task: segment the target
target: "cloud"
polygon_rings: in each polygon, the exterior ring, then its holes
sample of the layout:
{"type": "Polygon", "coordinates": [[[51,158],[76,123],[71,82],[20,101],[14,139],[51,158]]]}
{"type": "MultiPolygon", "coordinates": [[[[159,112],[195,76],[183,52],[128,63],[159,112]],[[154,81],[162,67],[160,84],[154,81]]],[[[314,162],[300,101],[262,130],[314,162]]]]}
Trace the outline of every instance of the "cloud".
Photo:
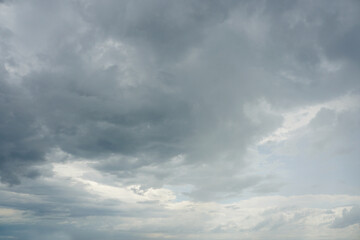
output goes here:
{"type": "Polygon", "coordinates": [[[87,12],[83,12],[84,18],[98,28],[101,33],[107,36],[119,39],[123,39],[127,42],[154,56],[159,61],[173,61],[182,57],[193,48],[200,45],[202,41],[206,36],[207,29],[225,20],[231,8],[237,5],[233,2],[221,3],[214,1],[180,2],[175,2],[153,1],[148,3],[144,3],[140,1],[121,1],[119,2],[109,1],[105,4],[100,4],[95,1],[91,1],[86,7],[87,12]]]}
{"type": "Polygon", "coordinates": [[[88,164],[78,162],[76,163],[55,164],[54,176],[47,178],[39,178],[9,189],[5,185],[1,185],[1,203],[7,207],[0,210],[0,218],[14,219],[2,225],[1,236],[12,236],[17,238],[32,239],[38,237],[66,237],[70,239],[84,239],[88,237],[103,236],[107,239],[114,239],[126,236],[131,239],[150,239],[154,237],[163,238],[169,237],[177,239],[187,238],[214,239],[222,238],[237,239],[241,236],[245,236],[251,239],[261,239],[270,234],[273,238],[288,239],[295,239],[304,234],[310,234],[308,239],[317,239],[321,236],[325,236],[329,239],[336,239],[343,237],[354,240],[358,235],[358,227],[349,225],[347,229],[334,228],[334,223],[353,221],[353,211],[351,206],[359,202],[359,196],[341,195],[314,195],[282,196],[268,196],[254,197],[229,203],[178,201],[169,195],[173,194],[171,190],[159,189],[142,190],[136,186],[126,187],[117,182],[110,176],[105,176],[99,172],[90,168],[88,164]],[[98,183],[94,182],[96,178],[98,183]]]}
{"type": "Polygon", "coordinates": [[[4,81],[0,81],[0,98],[1,100],[0,109],[2,113],[0,119],[0,133],[1,137],[0,144],[0,174],[2,182],[7,182],[11,184],[16,184],[20,182],[18,175],[26,176],[32,178],[40,174],[34,167],[42,162],[47,149],[46,137],[43,136],[41,125],[36,120],[34,113],[30,112],[31,100],[20,88],[13,87],[4,81]]]}
{"type": "Polygon", "coordinates": [[[359,35],[359,3],[355,1],[291,1],[180,1],[91,1],[75,0],[39,2],[35,1],[7,1],[0,5],[0,186],[0,213],[11,215],[14,222],[1,229],[0,238],[39,239],[43,238],[66,239],[133,239],[162,238],[185,239],[247,239],[320,239],[320,231],[328,233],[327,237],[356,239],[358,232],[354,219],[359,192],[358,161],[359,123],[359,53],[355,48],[359,35]]]}
{"type": "MultiPolygon", "coordinates": [[[[327,22],[318,25],[307,20],[313,16],[306,12],[309,3],[297,3],[284,5],[281,11],[276,6],[281,3],[218,3],[210,1],[191,3],[166,3],[158,0],[151,3],[110,1],[100,5],[92,1],[39,4],[13,3],[7,6],[3,19],[12,19],[8,30],[11,34],[4,41],[2,50],[8,54],[2,60],[4,68],[4,80],[17,82],[21,91],[17,94],[28,96],[18,107],[23,114],[28,111],[26,119],[16,119],[27,127],[37,124],[32,134],[44,140],[37,140],[37,147],[19,145],[16,149],[32,148],[36,153],[31,161],[19,160],[15,161],[3,160],[8,165],[2,173],[2,182],[19,183],[21,176],[36,176],[40,174],[31,169],[31,162],[43,162],[45,154],[56,148],[80,158],[97,159],[96,168],[117,175],[129,183],[159,186],[167,182],[195,185],[200,194],[192,194],[195,198],[209,199],[216,195],[240,193],[245,189],[256,186],[269,178],[245,173],[250,164],[245,157],[250,146],[270,135],[276,129],[281,130],[281,118],[285,119],[285,133],[297,128],[287,126],[291,116],[281,114],[308,105],[321,107],[322,102],[330,102],[358,88],[351,65],[344,63],[335,71],[324,67],[338,64],[318,50],[323,46],[316,34],[327,29],[327,22]],[[172,165],[172,159],[180,155],[186,156],[180,166],[172,165]],[[46,22],[34,17],[39,11],[52,21],[46,22]],[[219,182],[211,184],[207,176],[219,176],[219,182]],[[305,33],[311,40],[294,41],[305,33]],[[175,173],[174,168],[181,167],[185,171],[181,174],[175,173]],[[36,25],[42,27],[29,31],[36,25]]],[[[349,9],[345,3],[337,12],[342,17],[349,9]]],[[[324,18],[331,15],[315,7],[324,18]]],[[[348,25],[355,24],[349,17],[348,25]]]]}
{"type": "Polygon", "coordinates": [[[287,139],[291,133],[302,128],[303,128],[309,124],[313,125],[319,124],[319,126],[323,124],[323,121],[330,121],[334,118],[333,113],[340,113],[346,111],[356,111],[359,107],[359,95],[352,96],[350,95],[346,95],[333,100],[327,102],[309,106],[290,112],[286,112],[281,114],[284,120],[282,127],[277,129],[269,136],[261,140],[258,144],[263,144],[270,141],[282,141],[287,139]]]}
{"type": "Polygon", "coordinates": [[[359,206],[354,205],[350,210],[346,209],[343,210],[342,215],[341,217],[336,217],[332,225],[333,228],[344,228],[355,224],[359,224],[360,222],[360,210],[359,206]]]}

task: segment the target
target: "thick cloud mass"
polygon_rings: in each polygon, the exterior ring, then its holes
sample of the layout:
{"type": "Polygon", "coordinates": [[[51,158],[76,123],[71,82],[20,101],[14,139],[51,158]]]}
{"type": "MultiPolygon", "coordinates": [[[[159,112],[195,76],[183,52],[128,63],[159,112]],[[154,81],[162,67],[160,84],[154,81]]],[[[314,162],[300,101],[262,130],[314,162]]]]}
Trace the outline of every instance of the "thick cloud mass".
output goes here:
{"type": "Polygon", "coordinates": [[[21,183],[17,175],[23,175],[30,178],[38,176],[39,172],[35,169],[31,168],[42,160],[48,148],[48,144],[45,142],[46,136],[43,136],[41,126],[36,120],[36,117],[31,110],[32,106],[31,99],[27,96],[19,89],[11,87],[6,81],[0,81],[0,108],[1,112],[0,121],[0,176],[2,182],[7,182],[11,184],[16,184],[21,183]]]}
{"type": "Polygon", "coordinates": [[[88,0],[34,1],[0,1],[0,238],[23,239],[163,239],[234,239],[298,239],[341,238],[356,239],[359,235],[358,220],[360,187],[359,183],[360,91],[359,71],[360,5],[358,1],[176,1],[154,0],[146,1],[88,0]]]}

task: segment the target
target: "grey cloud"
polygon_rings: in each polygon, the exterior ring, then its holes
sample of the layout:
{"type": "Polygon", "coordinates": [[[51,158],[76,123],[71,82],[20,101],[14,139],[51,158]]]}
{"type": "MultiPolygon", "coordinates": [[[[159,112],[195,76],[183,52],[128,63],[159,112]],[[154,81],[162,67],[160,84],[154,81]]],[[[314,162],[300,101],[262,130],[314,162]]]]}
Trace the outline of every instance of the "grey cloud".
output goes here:
{"type": "Polygon", "coordinates": [[[327,109],[320,110],[315,118],[311,121],[310,126],[314,135],[309,137],[313,146],[308,150],[312,150],[319,154],[338,156],[346,157],[345,159],[355,164],[355,158],[351,155],[356,155],[358,151],[356,144],[359,140],[359,132],[358,125],[359,111],[356,109],[337,113],[334,111],[327,109]]]}
{"type": "MultiPolygon", "coordinates": [[[[239,3],[210,1],[182,2],[154,1],[148,2],[127,1],[87,2],[64,2],[60,3],[50,2],[46,4],[20,4],[14,30],[29,38],[20,47],[33,49],[33,57],[44,66],[30,71],[22,77],[22,87],[29,92],[31,100],[9,108],[30,117],[18,118],[13,124],[25,124],[31,133],[17,133],[16,149],[31,149],[26,154],[32,161],[27,161],[23,155],[16,161],[6,158],[1,175],[4,181],[16,183],[16,175],[26,175],[35,159],[41,162],[43,155],[55,146],[75,156],[93,159],[104,159],[112,155],[122,156],[116,160],[99,162],[94,166],[105,172],[109,172],[129,181],[160,185],[167,182],[193,184],[203,196],[226,191],[239,192],[246,188],[261,186],[260,182],[266,179],[262,176],[236,178],[250,165],[243,156],[248,147],[281,124],[281,117],[263,113],[260,124],[256,124],[244,114],[244,104],[251,103],[264,99],[275,108],[283,110],[331,99],[352,90],[358,92],[357,72],[350,63],[337,72],[331,73],[321,70],[321,49],[328,46],[322,41],[330,25],[326,20],[344,17],[348,8],[347,3],[338,10],[335,4],[330,4],[331,11],[323,10],[320,3],[302,2],[286,3],[279,1],[258,2],[244,1],[239,3]],[[104,57],[98,62],[91,62],[98,56],[94,51],[110,40],[121,43],[124,49],[132,54],[119,54],[113,49],[113,55],[104,57]],[[183,163],[185,175],[174,173],[179,166],[168,164],[175,155],[187,155],[183,163]],[[24,143],[25,137],[45,134],[46,144],[39,140],[24,143]],[[210,176],[218,176],[218,184],[208,184],[210,176]],[[35,17],[40,12],[44,13],[50,22],[35,17]],[[262,41],[255,43],[253,34],[258,34],[262,41]],[[14,180],[6,179],[6,174],[12,175],[14,180]],[[32,123],[39,123],[41,127],[32,127],[32,123]],[[30,30],[39,24],[44,27],[30,30]],[[136,162],[127,161],[136,157],[136,162]],[[155,167],[150,171],[146,166],[155,167]],[[254,26],[248,26],[252,21],[254,26]]],[[[354,35],[356,28],[350,27],[346,31],[354,35]]],[[[346,26],[354,25],[354,21],[350,19],[346,26]]]]}
{"type": "MultiPolygon", "coordinates": [[[[324,54],[331,51],[337,51],[334,46],[329,46],[328,42],[340,42],[343,37],[348,34],[357,35],[356,27],[358,20],[358,13],[359,4],[351,1],[341,4],[336,1],[327,1],[327,8],[322,8],[322,2],[314,3],[310,1],[299,1],[281,5],[280,2],[274,2],[268,1],[263,11],[261,12],[264,16],[263,21],[268,21],[268,28],[269,33],[265,39],[266,46],[272,46],[263,50],[265,56],[273,58],[271,62],[267,57],[265,66],[270,67],[272,72],[275,69],[280,72],[286,69],[292,76],[291,78],[283,77],[273,81],[266,94],[271,99],[277,104],[284,105],[281,101],[285,98],[288,104],[294,105],[320,101],[341,93],[344,94],[349,91],[349,85],[354,91],[359,92],[359,85],[353,76],[358,74],[351,60],[349,65],[343,65],[345,71],[333,72],[327,73],[321,70],[322,59],[324,54]],[[272,88],[277,81],[282,86],[276,89],[277,94],[274,93],[272,88]],[[326,91],[322,90],[326,87],[326,91]]],[[[345,51],[339,50],[343,54],[350,57],[345,51]]],[[[339,43],[342,47],[348,45],[339,43]]],[[[357,54],[355,49],[351,54],[357,54]]],[[[327,60],[335,60],[331,58],[327,60]]]]}
{"type": "Polygon", "coordinates": [[[111,240],[122,239],[139,239],[139,235],[135,233],[123,232],[111,232],[98,230],[94,230],[94,228],[86,227],[80,228],[76,228],[70,224],[61,224],[57,225],[52,222],[44,222],[34,227],[24,224],[7,224],[0,226],[0,231],[1,233],[0,238],[7,239],[18,239],[31,240],[35,239],[44,240],[48,239],[61,240],[87,240],[98,239],[102,238],[111,240]]]}
{"type": "MultiPolygon", "coordinates": [[[[77,222],[83,218],[102,217],[110,217],[133,218],[135,217],[144,218],[155,215],[163,211],[160,205],[154,204],[149,205],[146,209],[136,208],[128,209],[128,204],[116,199],[108,198],[104,199],[97,194],[92,193],[86,189],[86,183],[75,183],[69,179],[55,180],[49,181],[42,178],[37,178],[22,183],[8,188],[1,186],[0,191],[1,195],[0,200],[2,208],[9,208],[24,211],[23,216],[24,219],[34,219],[41,225],[43,221],[50,220],[56,222],[60,219],[67,219],[77,222]]],[[[134,201],[133,206],[137,205],[134,201]]]]}
{"type": "Polygon", "coordinates": [[[118,87],[114,77],[115,72],[108,71],[96,72],[91,76],[83,72],[76,73],[76,69],[69,67],[68,71],[76,76],[46,74],[36,74],[26,79],[28,87],[36,97],[36,104],[42,113],[41,117],[48,127],[57,144],[66,151],[76,155],[89,157],[111,153],[120,153],[135,156],[140,153],[158,154],[168,156],[179,154],[181,150],[181,141],[191,132],[193,127],[191,122],[188,103],[175,93],[170,95],[159,90],[162,84],[157,84],[155,79],[152,86],[131,87],[123,89],[118,87]],[[87,79],[87,81],[81,81],[77,79],[87,79]]]}
{"type": "Polygon", "coordinates": [[[336,120],[337,116],[336,112],[327,108],[322,108],[317,114],[315,118],[310,122],[310,126],[314,128],[320,128],[325,127],[332,126],[336,124],[336,120]]]}
{"type": "Polygon", "coordinates": [[[342,217],[337,217],[334,221],[331,226],[333,228],[343,228],[356,224],[360,224],[360,207],[356,205],[355,205],[349,210],[344,209],[342,215],[342,217]]]}
{"type": "Polygon", "coordinates": [[[217,176],[212,176],[210,175],[206,177],[202,176],[201,178],[201,182],[206,181],[205,183],[196,184],[201,187],[199,187],[193,190],[189,193],[183,193],[186,195],[191,197],[191,198],[203,201],[223,199],[234,197],[241,195],[242,191],[247,188],[255,186],[264,179],[259,176],[245,176],[242,178],[237,178],[232,176],[230,179],[228,176],[223,177],[217,176]]]}
{"type": "Polygon", "coordinates": [[[336,12],[324,11],[324,20],[322,29],[319,35],[320,41],[324,41],[324,49],[328,57],[332,59],[336,59],[347,60],[350,62],[358,63],[360,54],[356,46],[356,42],[358,42],[360,37],[359,32],[359,22],[360,4],[356,1],[349,1],[344,4],[340,4],[335,1],[330,1],[329,4],[331,7],[335,7],[340,10],[336,12]]]}
{"type": "Polygon", "coordinates": [[[40,173],[34,168],[32,166],[42,163],[48,146],[46,139],[42,134],[41,125],[37,122],[33,112],[31,112],[31,99],[20,89],[11,86],[4,81],[0,81],[0,109],[1,113],[0,120],[0,174],[2,182],[7,182],[11,184],[15,184],[20,183],[19,176],[24,176],[32,178],[38,176],[40,173]]]}
{"type": "MultiPolygon", "coordinates": [[[[242,232],[236,222],[226,221],[224,228],[215,225],[224,216],[212,208],[215,202],[269,194],[275,192],[296,194],[325,193],[358,194],[358,172],[359,112],[356,108],[340,112],[323,108],[310,123],[284,142],[258,146],[259,141],[281,127],[284,113],[333,100],[348,94],[356,96],[360,93],[358,61],[360,54],[356,45],[359,39],[359,3],[354,1],[151,1],[1,1],[0,26],[0,181],[12,186],[0,184],[0,207],[21,210],[21,222],[0,224],[0,236],[23,239],[130,239],[165,238],[167,234],[174,239],[228,238],[228,232],[236,239],[242,232]],[[143,191],[164,187],[172,189],[177,198],[168,206],[159,200],[135,200],[131,203],[100,195],[103,191],[120,186],[140,186],[133,189],[138,198],[143,191]],[[87,176],[62,178],[51,170],[59,161],[65,165],[86,160],[89,171],[87,176]],[[66,159],[56,158],[54,149],[69,155],[66,159]],[[99,186],[91,191],[91,181],[99,186]],[[218,234],[208,237],[207,231],[218,234]]],[[[275,209],[273,213],[253,215],[261,218],[249,225],[250,233],[283,233],[301,225],[305,219],[318,216],[304,211],[275,209]]],[[[355,206],[329,225],[319,227],[344,228],[358,223],[359,208],[355,206]]],[[[74,174],[64,168],[62,174],[74,174]]],[[[278,239],[276,234],[267,238],[278,239]]],[[[238,209],[240,214],[247,209],[238,209]]]]}
{"type": "Polygon", "coordinates": [[[222,2],[212,1],[187,1],[179,2],[155,1],[150,2],[132,1],[107,1],[107,4],[100,4],[96,2],[91,2],[84,13],[85,19],[99,26],[99,30],[105,34],[105,35],[123,39],[151,55],[161,62],[171,62],[186,54],[191,49],[199,45],[204,37],[206,37],[206,31],[211,27],[225,20],[230,9],[237,4],[233,1],[222,2]]]}
{"type": "MultiPolygon", "coordinates": [[[[237,139],[232,132],[231,127],[222,126],[222,118],[231,120],[232,116],[227,106],[223,108],[224,112],[216,112],[226,105],[233,101],[233,97],[226,99],[227,103],[219,102],[221,106],[211,100],[216,96],[208,95],[201,96],[209,99],[198,99],[197,95],[203,90],[207,94],[207,87],[192,90],[193,84],[187,80],[183,83],[182,76],[177,76],[175,83],[166,75],[151,77],[138,86],[121,88],[117,86],[116,77],[117,72],[115,68],[100,70],[93,69],[77,55],[75,51],[71,51],[73,45],[66,45],[50,57],[50,62],[56,66],[60,66],[64,70],[52,72],[43,71],[30,74],[23,80],[35,99],[36,108],[39,112],[38,118],[46,124],[54,144],[60,147],[65,151],[78,156],[93,157],[114,153],[119,153],[130,156],[142,158],[138,166],[157,163],[165,161],[169,158],[185,152],[189,155],[189,161],[217,161],[218,156],[230,150],[232,146],[237,145],[237,151],[244,151],[243,139],[237,139]],[[171,95],[163,90],[170,87],[171,95]],[[195,127],[199,127],[200,131],[194,134],[195,127]],[[209,132],[213,129],[222,136],[209,132]],[[225,151],[220,148],[225,146],[225,151]],[[221,129],[225,130],[222,134],[221,129]]],[[[254,129],[246,130],[246,118],[242,125],[237,131],[244,134],[243,138],[250,135],[254,129]]],[[[242,118],[240,108],[237,113],[240,122],[242,118]]],[[[228,84],[221,91],[226,91],[228,84]]],[[[235,157],[240,160],[241,154],[235,157]]]]}

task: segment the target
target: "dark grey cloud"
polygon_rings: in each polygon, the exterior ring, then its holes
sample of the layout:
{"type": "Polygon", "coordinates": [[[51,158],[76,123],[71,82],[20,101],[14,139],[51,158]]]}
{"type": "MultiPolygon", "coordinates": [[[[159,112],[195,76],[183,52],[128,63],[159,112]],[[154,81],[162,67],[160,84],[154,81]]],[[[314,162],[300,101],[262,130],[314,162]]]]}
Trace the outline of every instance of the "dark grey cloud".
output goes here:
{"type": "Polygon", "coordinates": [[[217,24],[223,22],[226,18],[231,7],[236,6],[236,1],[219,2],[217,1],[196,1],[170,2],[160,1],[143,2],[139,1],[107,1],[106,4],[101,4],[95,1],[87,4],[86,11],[82,11],[85,19],[97,26],[100,32],[108,37],[120,38],[127,42],[134,45],[146,53],[150,54],[158,60],[163,63],[176,61],[194,47],[199,46],[206,35],[207,30],[217,24]]]}
{"type": "Polygon", "coordinates": [[[32,167],[42,163],[45,154],[48,149],[48,145],[46,141],[46,136],[44,136],[40,123],[36,121],[36,118],[31,110],[32,106],[31,99],[26,93],[17,87],[13,87],[4,81],[0,81],[0,109],[1,113],[0,120],[0,174],[2,182],[7,182],[11,184],[15,184],[20,183],[18,175],[32,178],[38,176],[40,173],[32,167]]]}
{"type": "Polygon", "coordinates": [[[192,128],[188,118],[189,110],[188,104],[175,95],[170,95],[160,91],[156,88],[144,86],[126,89],[117,88],[112,71],[96,73],[96,76],[86,75],[82,72],[79,77],[88,81],[86,82],[78,82],[76,77],[47,74],[31,76],[27,83],[37,97],[36,101],[42,112],[47,113],[43,117],[58,144],[66,151],[73,154],[88,156],[106,153],[118,153],[134,155],[142,151],[156,151],[156,149],[163,148],[162,152],[166,154],[167,151],[176,151],[178,141],[191,132],[192,128]],[[101,91],[96,93],[97,89],[101,91]]]}
{"type": "MultiPolygon", "coordinates": [[[[354,47],[358,34],[358,2],[351,2],[263,1],[220,2],[216,1],[183,1],[179,2],[159,1],[106,1],[101,3],[93,1],[50,1],[45,4],[14,3],[14,25],[1,28],[10,36],[1,41],[1,49],[8,57],[1,58],[1,111],[5,113],[1,117],[1,181],[13,184],[19,183],[21,177],[34,177],[39,175],[34,166],[44,162],[44,156],[55,147],[78,158],[98,159],[94,165],[98,170],[118,176],[120,180],[130,184],[140,183],[148,187],[169,184],[190,184],[196,187],[189,195],[197,199],[207,200],[219,195],[237,195],[249,188],[265,186],[269,178],[260,174],[246,174],[251,165],[244,156],[248,148],[281,125],[281,116],[269,113],[262,114],[255,124],[244,112],[244,104],[255,104],[262,99],[276,110],[286,110],[330,100],[350,92],[359,93],[358,69],[354,66],[359,54],[354,47]],[[173,164],[173,158],[182,154],[185,159],[179,164],[173,164]],[[29,62],[18,56],[18,52],[29,56],[29,62]],[[10,66],[19,72],[14,78],[10,66]],[[338,62],[342,66],[337,70],[332,70],[338,62]],[[19,85],[8,84],[17,78],[19,85]],[[22,65],[30,65],[27,70],[22,69],[22,65]],[[184,171],[177,174],[177,168],[184,171]]],[[[269,186],[265,189],[277,189],[269,186]]]]}

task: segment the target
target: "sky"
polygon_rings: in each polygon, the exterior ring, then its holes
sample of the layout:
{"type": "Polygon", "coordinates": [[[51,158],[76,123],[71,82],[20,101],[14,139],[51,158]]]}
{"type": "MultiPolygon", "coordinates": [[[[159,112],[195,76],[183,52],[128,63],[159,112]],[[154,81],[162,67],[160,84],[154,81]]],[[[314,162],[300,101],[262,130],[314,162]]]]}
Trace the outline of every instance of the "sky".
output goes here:
{"type": "Polygon", "coordinates": [[[356,0],[282,1],[278,0],[232,1],[102,0],[27,1],[1,0],[0,5],[0,239],[29,240],[120,240],[172,239],[177,240],[273,240],[355,240],[360,238],[360,3],[356,0]]]}

